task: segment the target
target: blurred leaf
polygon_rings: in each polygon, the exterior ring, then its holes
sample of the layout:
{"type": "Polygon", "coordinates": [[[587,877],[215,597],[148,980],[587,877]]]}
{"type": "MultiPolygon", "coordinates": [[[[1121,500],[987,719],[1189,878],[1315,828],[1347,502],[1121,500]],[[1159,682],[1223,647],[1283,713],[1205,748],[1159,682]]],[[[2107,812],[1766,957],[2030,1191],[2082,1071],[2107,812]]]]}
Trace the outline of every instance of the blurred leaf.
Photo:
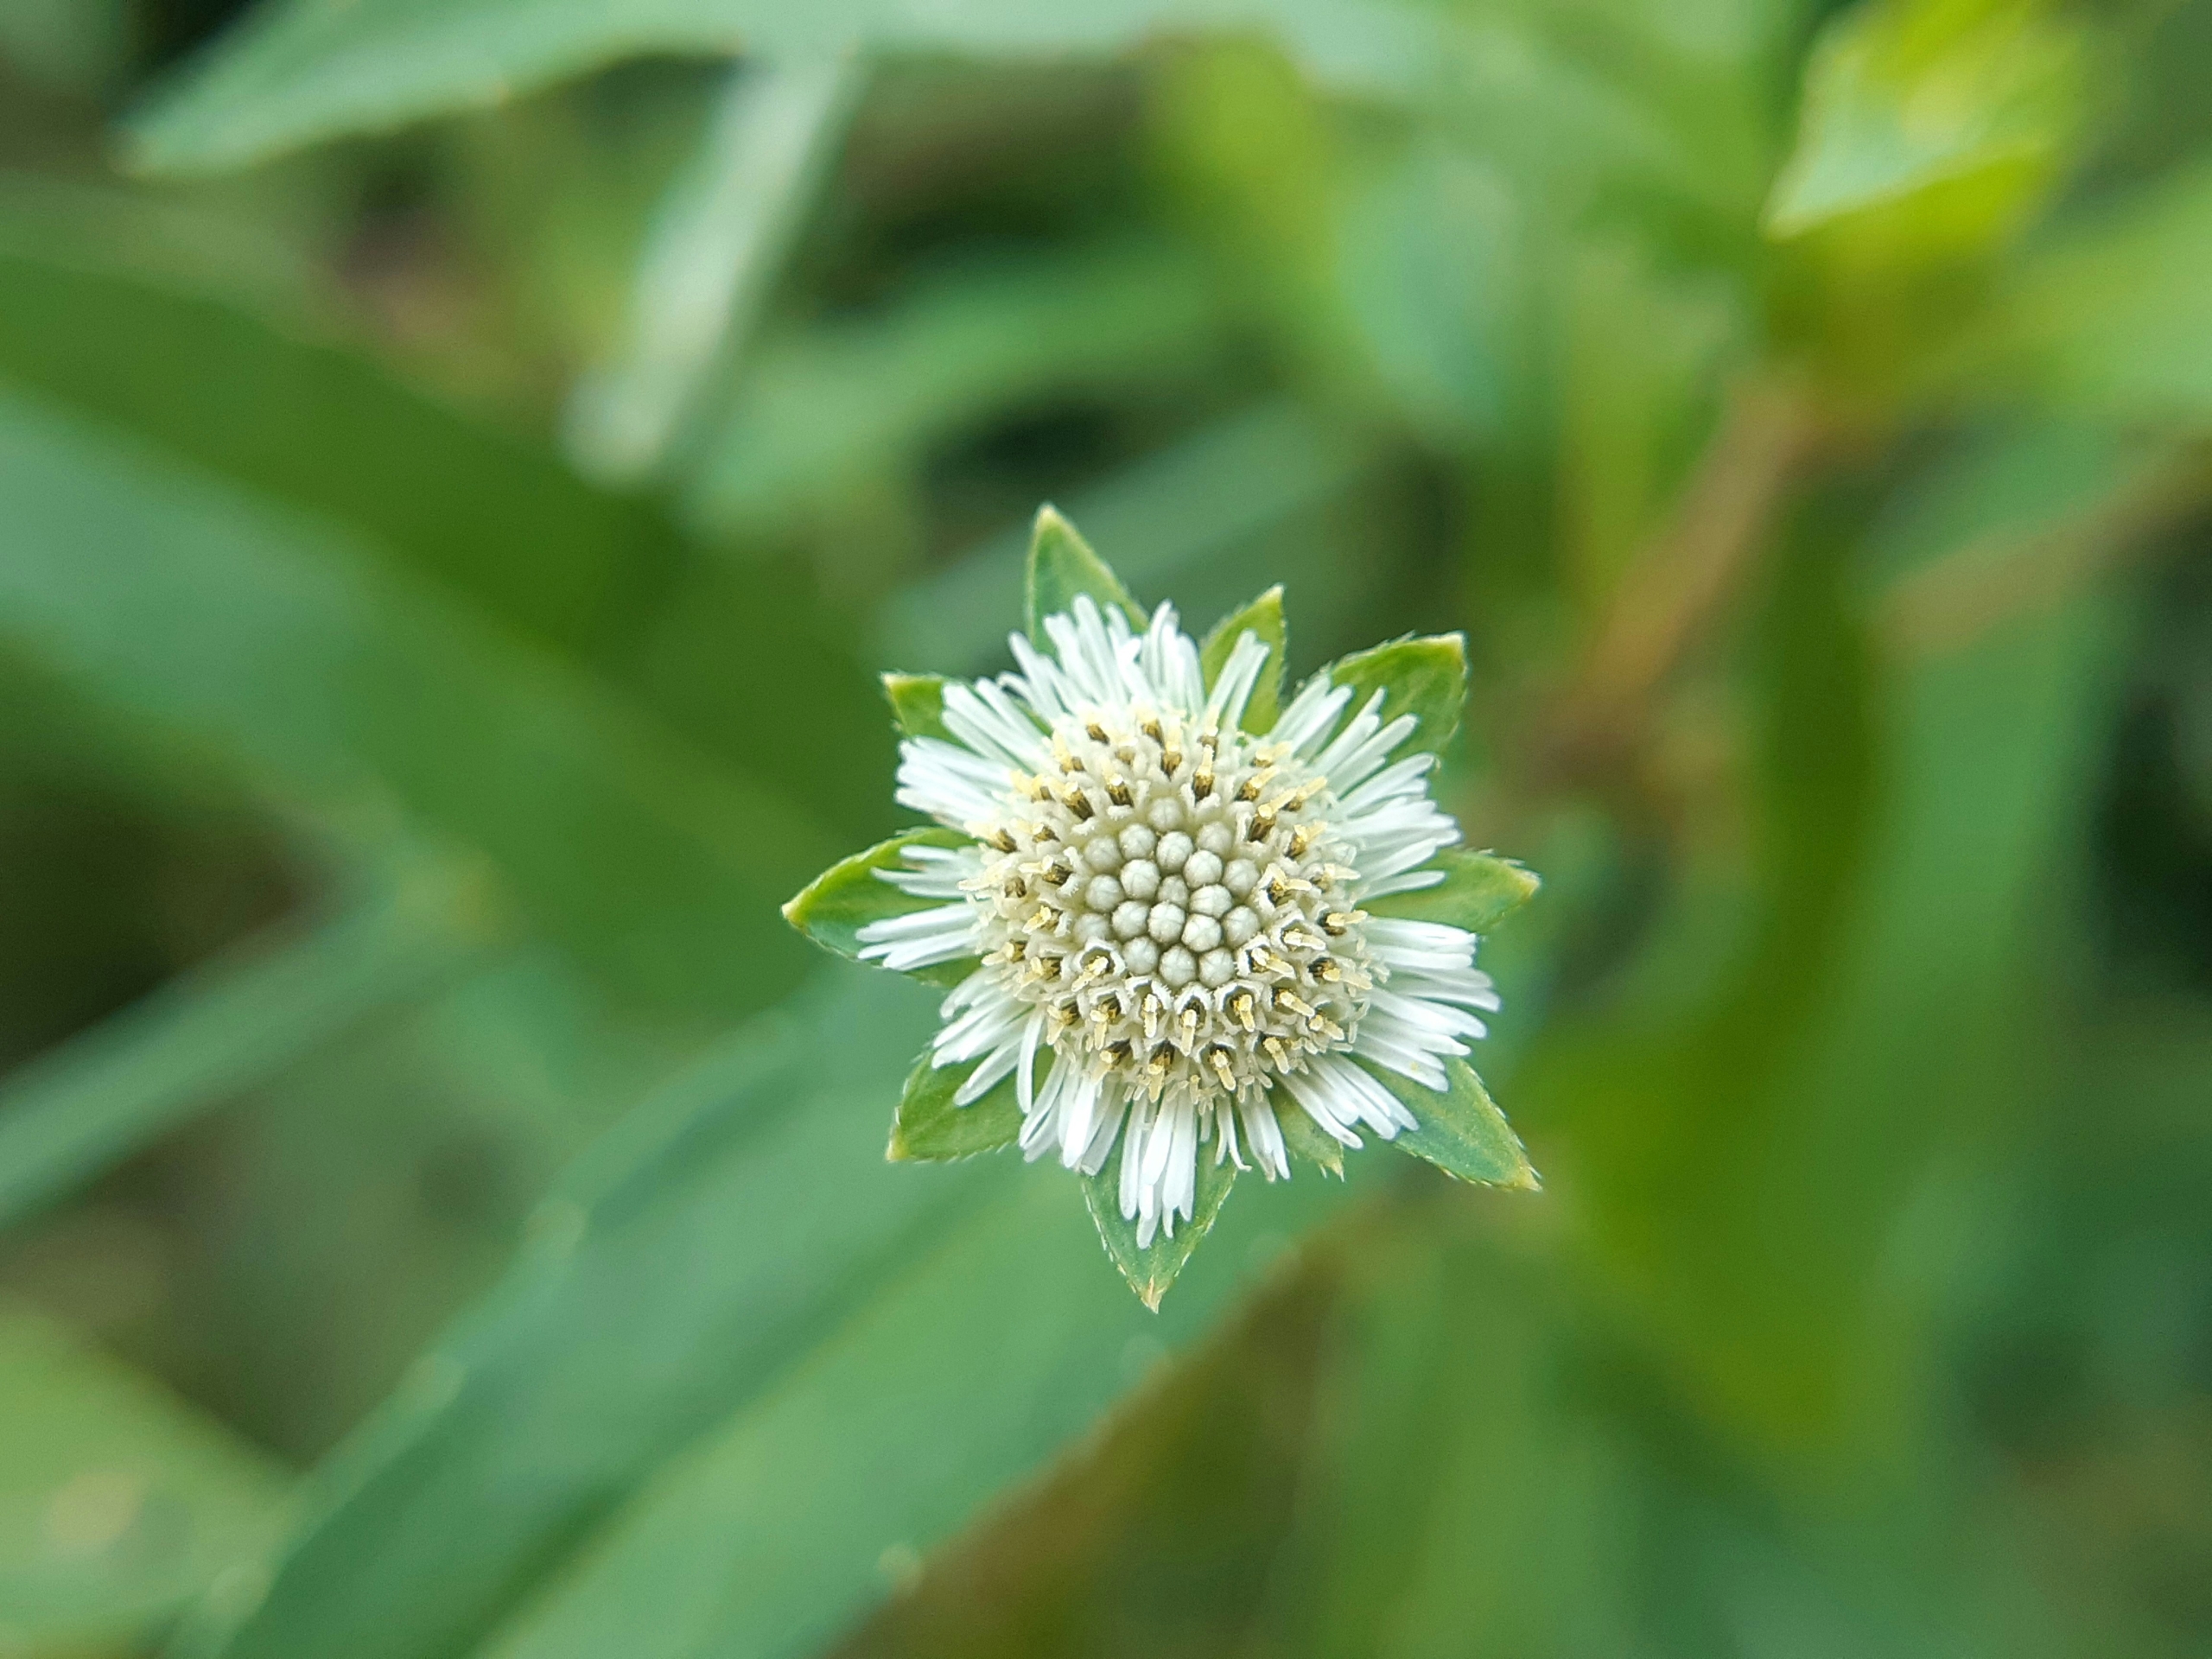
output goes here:
{"type": "Polygon", "coordinates": [[[859,45],[880,53],[1043,59],[1120,53],[1160,31],[1274,28],[1317,73],[1352,86],[1395,86],[1419,81],[1433,60],[1438,24],[1413,8],[1334,0],[1211,0],[1200,10],[1157,0],[1116,0],[1078,9],[1044,8],[1003,0],[954,10],[919,10],[877,0],[829,10],[768,6],[759,0],[662,0],[612,13],[583,0],[381,0],[337,12],[310,3],[281,3],[258,12],[132,124],[131,160],[147,170],[186,171],[240,166],[347,133],[382,130],[448,111],[494,104],[549,82],[634,56],[751,54],[772,60],[829,57],[859,45]]]}
{"type": "Polygon", "coordinates": [[[1201,265],[1185,251],[1147,238],[1018,257],[1002,255],[927,280],[868,314],[765,336],[737,383],[725,416],[709,426],[683,497],[690,519],[721,532],[781,528],[841,505],[855,491],[917,475],[931,453],[1025,403],[1155,383],[1164,374],[1198,379],[1224,351],[1222,305],[1201,265]]]}
{"type": "Polygon", "coordinates": [[[1742,365],[1758,331],[1748,296],[1732,277],[1711,270],[1681,271],[1627,237],[1582,238],[1561,259],[1567,266],[1552,303],[1563,336],[1563,364],[1554,372],[1560,425],[1560,502],[1571,597],[1592,618],[1617,601],[1618,585],[1637,556],[1668,531],[1694,468],[1721,426],[1725,378],[1742,365]]]}
{"type": "Polygon", "coordinates": [[[881,677],[885,695],[891,706],[894,722],[905,737],[932,737],[949,740],[950,734],[944,724],[942,712],[946,681],[944,677],[889,672],[881,677]]]}
{"type": "MultiPolygon", "coordinates": [[[[1262,564],[1271,576],[1294,580],[1297,594],[1311,632],[1326,636],[1332,621],[1355,627],[1376,605],[1376,572],[1347,570],[1344,538],[1327,533],[1328,509],[1376,467],[1376,454],[1357,433],[1331,430],[1294,406],[1268,405],[1229,417],[1135,465],[1074,499],[1068,514],[1118,551],[1118,569],[1146,590],[1173,596],[1183,613],[1204,614],[1205,603],[1234,604],[1249,588],[1249,569],[1262,564]]],[[[879,630],[884,649],[943,670],[973,672],[1003,660],[1006,634],[1020,625],[1019,594],[1029,537],[1026,529],[999,536],[950,567],[921,577],[887,601],[879,630]]]]}
{"type": "MultiPolygon", "coordinates": [[[[636,1659],[696,1659],[730,1651],[781,1659],[813,1652],[901,1580],[914,1561],[965,1523],[988,1497],[1032,1472],[1041,1458],[1090,1427],[1106,1402],[1138,1380],[1160,1350],[1188,1340],[1214,1316],[1251,1249],[1226,1236],[1240,1214],[1287,1226],[1343,1190],[1322,1180],[1275,1184],[1217,1228],[1214,1246],[1157,1315],[1144,1311],[1108,1268],[1065,1173],[996,1160],[952,1167],[1006,1177],[993,1202],[974,1202],[929,1249],[911,1251],[886,1294],[842,1323],[807,1365],[664,1471],[486,1650],[499,1659],[550,1659],[620,1650],[636,1659]]],[[[906,1179],[940,1180],[949,1172],[900,1170],[906,1179]]]]}
{"type": "Polygon", "coordinates": [[[420,1360],[402,1389],[313,1478],[300,1529],[283,1546],[268,1596],[250,1605],[209,1605],[188,1647],[225,1653],[409,1656],[462,1650],[646,1471],[818,1339],[855,1293],[899,1258],[917,1224],[972,1198],[969,1181],[987,1165],[925,1172],[885,1165],[880,1133],[899,1069],[928,1029],[930,998],[890,975],[855,972],[728,1041],[608,1131],[540,1205],[528,1243],[505,1283],[420,1360]]]}
{"type": "Polygon", "coordinates": [[[1529,210],[1497,162],[1422,130],[1404,148],[1357,171],[1347,188],[1338,263],[1351,316],[1375,370],[1408,420],[1444,442],[1464,445],[1470,437],[1497,440],[1525,435],[1539,373],[1529,210]]]}
{"type": "Polygon", "coordinates": [[[66,219],[0,195],[0,373],[277,499],[367,530],[377,557],[399,564],[620,685],[696,743],[734,760],[862,836],[888,828],[888,798],[866,763],[890,755],[863,677],[807,582],[756,562],[740,571],[704,568],[650,506],[590,489],[551,456],[400,388],[371,364],[332,345],[294,338],[221,302],[178,289],[166,267],[151,281],[122,261],[153,239],[143,218],[104,201],[79,201],[66,219]],[[811,729],[852,752],[855,766],[822,768],[790,734],[811,729]],[[778,628],[748,628],[747,620],[772,611],[778,628]],[[747,649],[728,649],[741,630],[747,649]]]}
{"type": "Polygon", "coordinates": [[[19,1652],[76,1650],[150,1636],[186,1602],[251,1550],[276,1522],[288,1482],[267,1458],[151,1381],[87,1346],[22,1302],[0,1302],[0,1639],[19,1652]]]}
{"type": "Polygon", "coordinates": [[[304,933],[289,927],[283,941],[262,940],[221,963],[206,965],[10,1076],[0,1089],[0,1226],[10,1225],[203,1109],[228,1101],[354,1025],[421,994],[455,974],[489,943],[497,926],[487,897],[452,870],[423,858],[385,875],[353,910],[304,933]]]}
{"type": "Polygon", "coordinates": [[[1461,848],[1450,848],[1440,852],[1428,862],[1445,870],[1445,879],[1440,884],[1408,892],[1396,893],[1363,901],[1363,906],[1381,916],[1444,924],[1485,935],[1535,895],[1541,884],[1537,875],[1511,861],[1461,848]]]}
{"type": "Polygon", "coordinates": [[[1675,1543],[1705,1497],[1698,1489],[1653,1479],[1642,1410],[1617,1404],[1616,1393],[1645,1384],[1630,1354],[1589,1351],[1560,1279],[1491,1230],[1475,1230],[1471,1207],[1446,1196],[1368,1211],[1347,1231],[1331,1266],[1341,1285],[1320,1349],[1319,1410],[1305,1440],[1292,1536],[1272,1575],[1281,1590],[1260,1621],[1269,1649],[1299,1659],[1347,1659],[1355,1653],[1433,1659],[1465,1651],[1471,1631],[1510,1650],[1595,1658],[1637,1649],[1673,1650],[1668,1633],[1693,1629],[1681,1650],[1700,1649],[1711,1624],[1675,1543]],[[1654,1562],[1656,1585],[1638,1579],[1635,1561],[1654,1562]]]}
{"type": "Polygon", "coordinates": [[[1024,1122],[1013,1076],[1007,1077],[981,1097],[965,1105],[955,1104],[954,1096],[980,1063],[937,1067],[926,1051],[916,1063],[898,1103],[887,1155],[893,1161],[952,1161],[1012,1147],[1019,1141],[1024,1122]]]}
{"type": "Polygon", "coordinates": [[[1401,1131],[1390,1144],[1421,1158],[1461,1180],[1534,1191],[1541,1185],[1519,1140],[1472,1069],[1462,1059],[1453,1058],[1445,1060],[1447,1086],[1435,1091],[1384,1067],[1367,1064],[1363,1068],[1410,1109],[1419,1124],[1415,1129],[1401,1131]]]}
{"type": "Polygon", "coordinates": [[[852,58],[750,66],[732,72],[720,108],[697,154],[661,203],[632,289],[626,340],[617,360],[588,372],[573,394],[568,421],[569,448],[588,474],[613,480],[636,480],[655,471],[702,397],[703,383],[746,340],[860,97],[864,76],[852,58]]]}
{"type": "Polygon", "coordinates": [[[1239,1170],[1234,1163],[1209,1155],[1216,1149],[1203,1145],[1197,1149],[1193,1213],[1169,1232],[1164,1223],[1148,1244],[1139,1244],[1137,1221],[1122,1216],[1120,1196],[1121,1172],[1128,1141],[1125,1132],[1099,1174],[1082,1176],[1084,1200],[1109,1257],[1147,1309],[1155,1311],[1216,1222],[1239,1170]]]}
{"type": "Polygon", "coordinates": [[[1794,237],[1853,213],[1976,175],[2004,179],[1999,222],[2006,223],[2055,174],[2080,118],[2082,90],[2082,41],[2078,31],[2035,0],[1871,0],[1828,23],[1808,69],[1797,148],[1775,187],[1764,219],[1770,235],[1794,237]]]}
{"type": "Polygon", "coordinates": [[[2176,423],[2199,432],[2212,423],[2212,295],[2196,276],[2212,260],[2212,162],[2198,161],[2069,224],[2025,262],[2010,291],[2003,296],[1974,360],[2019,376],[2050,404],[2096,417],[2176,423]]]}
{"type": "Polygon", "coordinates": [[[1439,753],[1447,747],[1458,730],[1466,696],[1467,671],[1464,639],[1456,634],[1397,640],[1341,658],[1326,671],[1333,684],[1352,690],[1348,715],[1356,715],[1377,691],[1385,694],[1378,714],[1385,723],[1409,714],[1419,722],[1399,752],[1439,753]]]}
{"type": "Polygon", "coordinates": [[[1116,574],[1056,508],[1042,507],[1035,519],[1023,588],[1027,632],[1033,641],[1046,642],[1045,618],[1071,612],[1077,596],[1089,595],[1104,613],[1117,608],[1134,626],[1143,626],[1145,617],[1116,574]]]}
{"type": "MultiPolygon", "coordinates": [[[[849,958],[860,959],[859,930],[869,924],[938,906],[944,899],[914,897],[880,876],[887,869],[912,870],[915,867],[904,857],[908,849],[918,847],[952,849],[974,845],[973,838],[955,830],[933,827],[912,831],[841,861],[817,877],[782,907],[785,919],[817,943],[849,958]]],[[[939,964],[917,971],[913,976],[929,982],[956,983],[974,969],[972,961],[939,964]]]]}
{"type": "MultiPolygon", "coordinates": [[[[308,1514],[253,1606],[211,1605],[184,1652],[378,1659],[465,1650],[503,1619],[496,1653],[601,1652],[609,1639],[636,1659],[731,1649],[765,1655],[804,1653],[888,1587],[878,1567],[888,1548],[930,1548],[994,1491],[1084,1427],[1120,1387],[1119,1356],[1140,1332],[1177,1339],[1198,1329],[1234,1287],[1243,1254],[1230,1243],[1219,1271],[1199,1272],[1161,1324],[1136,1309],[1103,1261],[1070,1175],[997,1158],[925,1167],[886,1163],[876,1132],[893,1079],[931,1026],[929,999],[890,975],[842,975],[714,1055],[610,1132],[545,1203],[510,1281],[421,1361],[406,1388],[315,1476],[308,1514]]],[[[1260,1213],[1278,1228],[1319,1211],[1336,1190],[1311,1180],[1260,1213]]]]}
{"type": "Polygon", "coordinates": [[[124,6],[117,0],[0,0],[0,63],[33,80],[74,91],[103,91],[124,65],[130,31],[124,6]]]}
{"type": "Polygon", "coordinates": [[[109,702],[219,744],[281,791],[336,803],[389,791],[441,832],[488,854],[522,906],[634,996],[696,1014],[758,1006],[787,987],[805,949],[775,918],[776,905],[827,858],[826,837],[778,798],[702,762],[523,646],[442,607],[325,529],[277,514],[15,397],[0,398],[0,488],[12,505],[0,543],[0,627],[109,702]]]}
{"type": "Polygon", "coordinates": [[[1246,706],[1241,725],[1249,732],[1263,734],[1272,729],[1279,714],[1287,652],[1287,627],[1283,612],[1283,588],[1278,584],[1242,609],[1222,619],[1206,636],[1201,648],[1201,668],[1209,684],[1215,679],[1243,633],[1252,632],[1269,651],[1268,663],[1262,671],[1246,706]]]}

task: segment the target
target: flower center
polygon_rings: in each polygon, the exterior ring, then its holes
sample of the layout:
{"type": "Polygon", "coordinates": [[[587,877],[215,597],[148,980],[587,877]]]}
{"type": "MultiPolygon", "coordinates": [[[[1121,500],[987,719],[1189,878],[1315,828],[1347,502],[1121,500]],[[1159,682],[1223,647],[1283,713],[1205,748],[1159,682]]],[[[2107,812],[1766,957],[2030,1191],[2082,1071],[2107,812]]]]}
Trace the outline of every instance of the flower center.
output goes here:
{"type": "Polygon", "coordinates": [[[1328,785],[1282,746],[1142,707],[1114,711],[1086,710],[1058,723],[1050,734],[1057,769],[1019,779],[996,823],[979,827],[989,852],[983,874],[967,885],[984,912],[985,961],[1017,999],[1045,1011],[1047,1041],[1155,1100],[1205,1102],[1256,1093],[1313,1055],[1348,1046],[1377,974],[1348,893],[1357,877],[1331,824],[1328,785]]]}

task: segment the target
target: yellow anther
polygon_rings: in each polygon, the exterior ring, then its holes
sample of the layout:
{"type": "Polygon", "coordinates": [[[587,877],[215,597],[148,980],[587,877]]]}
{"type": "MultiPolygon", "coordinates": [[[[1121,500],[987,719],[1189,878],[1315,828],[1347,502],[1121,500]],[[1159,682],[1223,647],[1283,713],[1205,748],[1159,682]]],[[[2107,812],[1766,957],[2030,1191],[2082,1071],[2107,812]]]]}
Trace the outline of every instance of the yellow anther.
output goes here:
{"type": "Polygon", "coordinates": [[[1224,1090],[1235,1090],[1236,1081],[1227,1052],[1219,1047],[1211,1047],[1205,1052],[1205,1057],[1213,1068],[1224,1090]]]}
{"type": "Polygon", "coordinates": [[[1249,990],[1240,990],[1230,998],[1230,1004],[1231,1010],[1241,1025],[1249,1032],[1255,1030],[1256,1001],[1249,990]]]}

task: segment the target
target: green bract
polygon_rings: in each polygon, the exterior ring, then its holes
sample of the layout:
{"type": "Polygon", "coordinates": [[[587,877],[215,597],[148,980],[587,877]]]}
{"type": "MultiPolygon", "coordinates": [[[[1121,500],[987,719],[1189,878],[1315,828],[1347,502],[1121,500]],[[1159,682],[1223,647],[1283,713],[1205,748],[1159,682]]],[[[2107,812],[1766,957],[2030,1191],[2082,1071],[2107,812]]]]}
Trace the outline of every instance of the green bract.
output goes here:
{"type": "Polygon", "coordinates": [[[1428,772],[1456,730],[1467,673],[1458,635],[1403,639],[1340,659],[1286,696],[1283,592],[1272,588],[1194,641],[1166,607],[1148,617],[1075,528],[1048,507],[1037,519],[1026,581],[1027,637],[1012,641],[1019,672],[978,683],[893,673],[883,683],[904,742],[898,798],[938,821],[837,864],[785,906],[791,923],[830,948],[949,987],[941,1028],[907,1078],[888,1145],[893,1160],[954,1160],[1014,1145],[1076,1171],[1108,1255],[1147,1306],[1156,1307],[1216,1219],[1241,1169],[1286,1179],[1296,1162],[1341,1179],[1345,1151],[1383,1139],[1464,1180],[1532,1189],[1536,1179],[1517,1140],[1465,1058],[1497,997],[1473,962],[1478,939],[1535,893],[1538,879],[1512,861],[1458,847],[1459,830],[1429,798],[1428,772]]]}

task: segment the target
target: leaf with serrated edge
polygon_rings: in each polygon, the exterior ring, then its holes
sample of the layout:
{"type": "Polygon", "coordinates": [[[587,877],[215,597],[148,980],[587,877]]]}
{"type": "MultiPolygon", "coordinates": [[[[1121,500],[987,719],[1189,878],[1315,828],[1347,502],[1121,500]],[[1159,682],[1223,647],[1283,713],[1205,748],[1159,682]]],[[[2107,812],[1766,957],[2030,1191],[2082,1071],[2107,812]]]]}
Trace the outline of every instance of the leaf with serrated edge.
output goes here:
{"type": "Polygon", "coordinates": [[[1347,714],[1356,714],[1376,690],[1386,693],[1381,713],[1385,722],[1406,713],[1415,715],[1420,724],[1401,749],[1440,753],[1456,733],[1466,693],[1466,660],[1463,636],[1453,633],[1404,639],[1347,656],[1325,670],[1333,684],[1351,688],[1353,695],[1347,714]]]}
{"type": "Polygon", "coordinates": [[[1238,1172],[1233,1162],[1215,1162],[1213,1145],[1202,1143],[1197,1149],[1196,1189],[1192,1216],[1179,1224],[1172,1239],[1162,1228],[1147,1248],[1138,1247],[1136,1222],[1122,1217],[1119,1197],[1121,1166],[1128,1142],[1124,1133],[1100,1174],[1083,1178],[1085,1201],[1109,1256],[1147,1307],[1155,1310],[1217,1218],[1238,1172]]]}
{"type": "Polygon", "coordinates": [[[1293,1159],[1304,1161],[1339,1179],[1344,1179],[1344,1147],[1336,1138],[1322,1129],[1285,1090],[1278,1090],[1272,1099],[1273,1108],[1287,1151],[1293,1159]]]}
{"type": "Polygon", "coordinates": [[[1271,730],[1279,715],[1287,646],[1287,625],[1282,605],[1283,588],[1278,584],[1238,611],[1221,620],[1207,635],[1199,650],[1202,671],[1209,688],[1226,662],[1240,637],[1249,630],[1269,649],[1269,663],[1262,670],[1240,722],[1243,730],[1258,735],[1271,730]]]}
{"type": "Polygon", "coordinates": [[[1037,515],[1027,563],[1025,584],[1026,629],[1033,641],[1044,642],[1043,620],[1046,616],[1070,612],[1077,595],[1087,593],[1105,610],[1118,607],[1135,626],[1142,626],[1146,619],[1119,578],[1057,510],[1047,505],[1037,515]]]}
{"type": "Polygon", "coordinates": [[[1390,1144],[1421,1158],[1458,1179],[1471,1182],[1534,1191],[1541,1185],[1519,1140],[1472,1069],[1462,1058],[1446,1058],[1447,1089],[1435,1091],[1385,1068],[1363,1060],[1358,1063],[1410,1109],[1420,1127],[1399,1134],[1390,1144]]]}
{"type": "Polygon", "coordinates": [[[1489,853],[1456,848],[1444,849],[1431,861],[1431,867],[1444,870],[1444,880],[1435,885],[1363,901],[1363,908],[1385,918],[1439,923],[1484,935],[1534,896],[1541,884],[1537,875],[1517,864],[1489,853]]]}
{"type": "Polygon", "coordinates": [[[951,1161],[1004,1148],[1018,1142],[1023,1122],[1014,1077],[1010,1075],[967,1106],[955,1105],[953,1096],[981,1061],[935,1067],[925,1051],[909,1076],[897,1109],[887,1155],[892,1161],[951,1161]]]}
{"type": "MultiPolygon", "coordinates": [[[[826,871],[782,907],[785,919],[810,939],[848,957],[859,961],[859,931],[866,925],[943,904],[943,899],[914,897],[880,877],[879,872],[891,868],[911,868],[903,857],[907,849],[922,846],[955,848],[970,844],[970,838],[945,828],[926,828],[905,834],[842,861],[826,871]]],[[[912,970],[912,976],[931,984],[956,985],[975,969],[974,960],[966,958],[912,970]]]]}
{"type": "Polygon", "coordinates": [[[944,692],[948,683],[944,677],[891,672],[881,675],[881,683],[896,725],[902,734],[909,738],[931,737],[950,740],[950,735],[943,721],[944,692]]]}

